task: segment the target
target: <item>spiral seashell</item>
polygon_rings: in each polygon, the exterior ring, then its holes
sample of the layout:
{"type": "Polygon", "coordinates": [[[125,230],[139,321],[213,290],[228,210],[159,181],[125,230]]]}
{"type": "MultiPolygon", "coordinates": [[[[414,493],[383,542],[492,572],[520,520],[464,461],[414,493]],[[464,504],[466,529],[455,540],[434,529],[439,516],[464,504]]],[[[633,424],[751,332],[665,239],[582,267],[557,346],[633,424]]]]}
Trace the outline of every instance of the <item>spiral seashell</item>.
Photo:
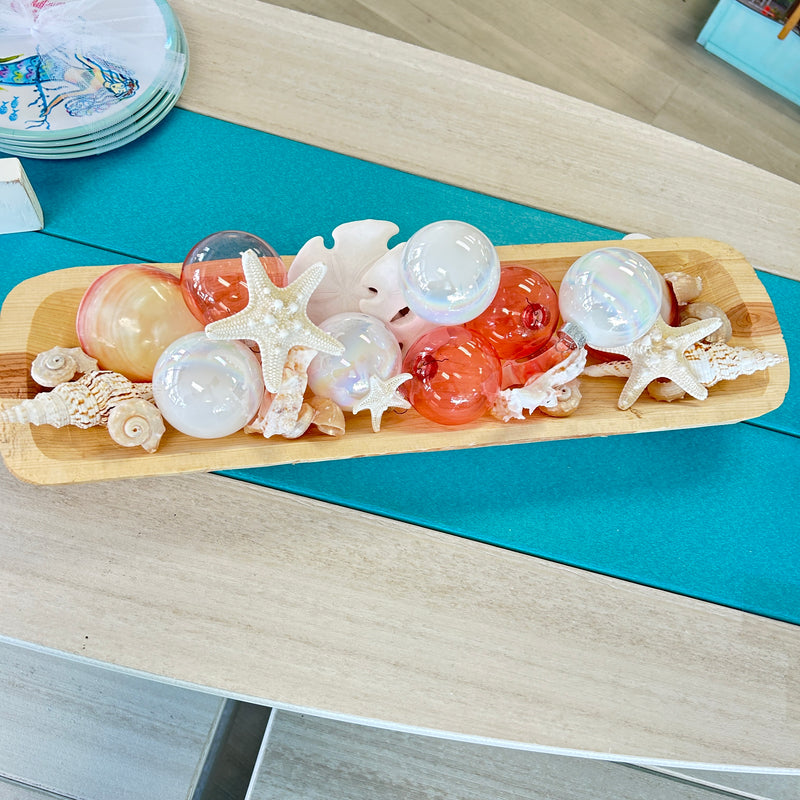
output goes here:
{"type": "Polygon", "coordinates": [[[723,342],[706,343],[701,341],[683,353],[700,384],[710,387],[723,380],[731,380],[744,375],[749,375],[786,361],[785,357],[768,352],[740,347],[733,347],[723,342]]]}
{"type": "Polygon", "coordinates": [[[123,400],[112,408],[108,415],[107,426],[109,434],[116,443],[126,447],[133,447],[140,446],[149,453],[155,452],[165,431],[165,425],[161,414],[156,406],[140,397],[123,400]]]}
{"type": "Polygon", "coordinates": [[[580,390],[580,379],[576,378],[561,386],[556,388],[557,401],[555,406],[549,407],[544,405],[539,407],[539,410],[546,415],[556,417],[566,417],[571,415],[577,410],[582,398],[582,394],[580,390]]]}
{"type": "Polygon", "coordinates": [[[44,387],[53,387],[71,380],[77,374],[84,374],[98,368],[97,361],[89,356],[79,347],[68,348],[57,346],[38,354],[31,365],[31,376],[36,383],[44,387]]]}
{"type": "Polygon", "coordinates": [[[49,392],[43,392],[0,413],[0,422],[29,423],[35,425],[48,425],[58,428],[69,426],[88,428],[106,424],[111,409],[125,399],[140,397],[147,400],[152,400],[151,384],[135,384],[118,373],[94,370],[87,373],[77,380],[57,385],[49,392]]]}

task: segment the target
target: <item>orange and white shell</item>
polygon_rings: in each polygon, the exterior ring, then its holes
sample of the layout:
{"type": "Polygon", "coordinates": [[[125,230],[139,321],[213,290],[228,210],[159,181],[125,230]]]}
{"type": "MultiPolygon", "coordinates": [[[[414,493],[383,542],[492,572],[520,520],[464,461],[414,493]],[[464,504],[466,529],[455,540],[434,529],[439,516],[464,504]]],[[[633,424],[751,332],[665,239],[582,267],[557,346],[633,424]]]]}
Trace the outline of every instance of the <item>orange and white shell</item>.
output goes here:
{"type": "Polygon", "coordinates": [[[106,424],[111,409],[125,399],[134,398],[153,399],[150,384],[135,384],[118,373],[94,370],[86,373],[77,380],[59,384],[50,391],[39,393],[34,397],[0,412],[0,422],[17,423],[29,423],[35,425],[48,425],[58,428],[69,426],[88,428],[106,424]]]}
{"type": "Polygon", "coordinates": [[[31,366],[31,376],[36,383],[44,387],[53,387],[73,379],[76,375],[99,369],[96,359],[89,356],[79,347],[68,348],[57,346],[37,355],[31,366]]]}

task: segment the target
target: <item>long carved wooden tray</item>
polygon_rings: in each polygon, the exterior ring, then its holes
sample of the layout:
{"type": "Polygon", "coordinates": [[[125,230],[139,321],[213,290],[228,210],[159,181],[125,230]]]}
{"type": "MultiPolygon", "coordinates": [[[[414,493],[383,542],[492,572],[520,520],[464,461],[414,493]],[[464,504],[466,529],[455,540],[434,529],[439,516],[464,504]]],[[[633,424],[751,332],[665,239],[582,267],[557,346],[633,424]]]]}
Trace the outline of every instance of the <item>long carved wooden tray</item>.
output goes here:
{"type": "MultiPolygon", "coordinates": [[[[295,441],[240,433],[217,440],[194,440],[168,427],[156,454],[115,444],[104,429],[51,428],[46,426],[7,425],[0,430],[0,450],[9,469],[20,479],[36,483],[57,484],[196,471],[207,471],[386,454],[430,451],[686,428],[735,422],[761,415],[781,405],[789,384],[789,360],[762,372],[713,386],[706,401],[687,399],[671,403],[656,402],[644,394],[627,412],[615,405],[623,384],[619,378],[585,378],[582,385],[583,399],[578,411],[568,418],[552,418],[536,413],[528,420],[503,423],[487,416],[469,425],[446,427],[428,421],[414,412],[384,414],[380,433],[373,433],[368,413],[347,416],[347,433],[338,439],[312,432],[295,441]]],[[[37,353],[56,345],[76,347],[75,314],[81,297],[91,281],[111,266],[69,268],[26,280],[10,292],[0,313],[0,407],[10,406],[41,391],[28,375],[31,362],[37,353]]],[[[770,298],[745,257],[727,245],[707,239],[626,240],[625,245],[642,253],[662,272],[683,271],[703,276],[703,300],[720,305],[731,318],[734,336],[730,343],[788,355],[770,298]]],[[[502,262],[523,263],[547,276],[556,287],[570,264],[583,253],[608,243],[573,243],[498,247],[502,262]]],[[[159,265],[178,274],[181,265],[159,265]]]]}

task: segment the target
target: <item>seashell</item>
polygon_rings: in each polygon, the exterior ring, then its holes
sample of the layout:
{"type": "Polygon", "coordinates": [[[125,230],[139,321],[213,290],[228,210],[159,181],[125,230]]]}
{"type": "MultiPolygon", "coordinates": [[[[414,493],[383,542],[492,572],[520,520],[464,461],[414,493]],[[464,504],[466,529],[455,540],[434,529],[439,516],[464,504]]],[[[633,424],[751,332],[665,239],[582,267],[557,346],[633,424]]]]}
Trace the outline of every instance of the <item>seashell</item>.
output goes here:
{"type": "Polygon", "coordinates": [[[693,302],[683,307],[680,316],[680,324],[684,325],[701,319],[718,318],[723,322],[719,328],[706,336],[703,341],[711,343],[716,342],[727,342],[732,336],[732,325],[726,313],[718,306],[705,302],[693,302]]]}
{"type": "Polygon", "coordinates": [[[556,389],[557,401],[556,405],[551,407],[545,406],[540,406],[539,410],[546,415],[556,417],[566,417],[571,415],[578,407],[582,398],[582,394],[580,390],[580,379],[576,378],[556,389]]]}
{"type": "Polygon", "coordinates": [[[631,361],[628,359],[615,359],[615,360],[589,365],[584,368],[583,374],[589,377],[604,377],[608,376],[625,378],[630,377],[631,371],[631,361]]]}
{"type": "Polygon", "coordinates": [[[167,346],[188,333],[202,330],[202,325],[190,312],[183,299],[178,278],[162,269],[142,264],[128,264],[115,267],[99,277],[88,287],[80,303],[76,318],[76,329],[82,349],[97,360],[102,369],[115,371],[135,381],[150,381],[157,360],[167,346]]]}
{"type": "MultiPolygon", "coordinates": [[[[731,346],[723,342],[709,343],[701,340],[683,352],[692,373],[703,386],[710,387],[722,380],[731,380],[744,375],[749,375],[778,364],[786,360],[783,356],[758,350],[731,346]]],[[[589,366],[584,369],[583,374],[592,377],[610,376],[628,378],[631,373],[631,363],[628,359],[605,362],[589,366]]]]}
{"type": "Polygon", "coordinates": [[[786,361],[785,357],[775,354],[758,350],[731,346],[723,342],[708,343],[700,342],[685,351],[684,355],[698,381],[706,387],[710,387],[723,380],[731,380],[744,375],[749,375],[786,361]]]}
{"type": "Polygon", "coordinates": [[[672,289],[675,298],[679,305],[683,306],[695,300],[702,293],[702,280],[699,276],[695,276],[682,272],[670,272],[664,274],[664,277],[672,289]]]}
{"type": "Polygon", "coordinates": [[[314,410],[314,416],[312,419],[312,423],[320,432],[330,436],[336,437],[344,435],[346,425],[344,411],[333,400],[323,397],[313,396],[308,403],[314,410]]]}
{"type": "Polygon", "coordinates": [[[305,243],[295,257],[289,269],[289,279],[294,282],[306,269],[321,261],[327,268],[325,276],[308,302],[307,311],[309,319],[316,324],[338,313],[359,311],[360,301],[369,299],[372,293],[369,283],[365,280],[365,276],[375,262],[387,253],[389,240],[399,232],[398,225],[388,221],[368,219],[341,224],[333,230],[334,248],[326,249],[323,237],[317,236],[305,243]]]}
{"type": "Polygon", "coordinates": [[[290,349],[283,373],[282,381],[276,394],[266,392],[255,418],[243,429],[248,433],[260,433],[266,438],[277,435],[292,439],[302,435],[311,423],[314,408],[305,411],[303,400],[307,385],[308,365],[316,354],[315,350],[305,347],[294,347],[290,349]]]}
{"type": "MultiPolygon", "coordinates": [[[[546,407],[551,409],[556,408],[560,399],[568,402],[568,394],[561,389],[580,376],[584,369],[587,354],[583,347],[571,353],[567,358],[544,373],[536,376],[522,387],[501,390],[490,413],[504,422],[514,419],[524,419],[524,411],[532,412],[538,408],[546,407]]],[[[580,401],[580,394],[578,390],[576,404],[580,401]]]]}
{"type": "Polygon", "coordinates": [[[155,452],[165,431],[165,425],[161,414],[156,406],[142,397],[123,400],[112,407],[108,416],[107,425],[109,434],[116,443],[126,447],[140,446],[149,453],[155,452]]]}
{"type": "Polygon", "coordinates": [[[57,346],[38,354],[31,365],[31,376],[36,383],[44,387],[54,387],[60,384],[71,380],[77,374],[81,374],[98,369],[97,361],[89,356],[79,347],[68,348],[57,346]]]}
{"type": "Polygon", "coordinates": [[[49,425],[57,428],[68,426],[87,428],[106,424],[111,409],[123,400],[138,397],[152,401],[151,384],[135,384],[120,374],[108,371],[90,371],[75,381],[60,384],[48,392],[43,392],[0,413],[0,422],[29,423],[35,425],[49,425]]]}
{"type": "Polygon", "coordinates": [[[685,398],[686,392],[672,380],[664,379],[656,379],[648,384],[647,389],[648,393],[653,399],[664,402],[671,402],[685,398]]]}

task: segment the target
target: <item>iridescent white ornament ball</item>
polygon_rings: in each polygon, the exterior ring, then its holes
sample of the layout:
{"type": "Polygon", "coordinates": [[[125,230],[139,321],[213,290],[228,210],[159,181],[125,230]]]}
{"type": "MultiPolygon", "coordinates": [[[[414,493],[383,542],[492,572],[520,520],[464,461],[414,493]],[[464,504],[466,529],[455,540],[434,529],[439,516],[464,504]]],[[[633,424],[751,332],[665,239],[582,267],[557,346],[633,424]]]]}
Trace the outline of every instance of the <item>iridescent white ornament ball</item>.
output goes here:
{"type": "Polygon", "coordinates": [[[401,283],[404,296],[409,308],[422,318],[443,325],[461,324],[475,318],[487,308],[496,294],[500,279],[500,262],[496,250],[486,235],[470,224],[454,220],[442,220],[428,225],[417,231],[405,245],[401,268],[401,283]]]}
{"type": "Polygon", "coordinates": [[[594,250],[578,258],[565,274],[559,289],[559,304],[562,317],[581,328],[589,345],[598,349],[621,346],[633,342],[651,329],[660,313],[662,301],[662,279],[650,262],[637,252],[621,247],[608,247],[594,250]]]}
{"type": "Polygon", "coordinates": [[[172,343],[161,355],[154,370],[152,387],[155,401],[165,420],[176,429],[191,437],[209,439],[227,436],[243,428],[256,414],[265,393],[259,360],[248,347],[239,341],[217,341],[209,339],[203,331],[184,336],[172,343]]]}
{"type": "Polygon", "coordinates": [[[314,394],[331,399],[345,411],[351,411],[355,403],[369,392],[371,375],[386,380],[398,374],[401,362],[401,351],[396,339],[382,321],[370,315],[358,312],[345,312],[331,316],[318,326],[344,344],[346,350],[339,356],[318,353],[311,362],[308,369],[308,386],[314,394]]]}

